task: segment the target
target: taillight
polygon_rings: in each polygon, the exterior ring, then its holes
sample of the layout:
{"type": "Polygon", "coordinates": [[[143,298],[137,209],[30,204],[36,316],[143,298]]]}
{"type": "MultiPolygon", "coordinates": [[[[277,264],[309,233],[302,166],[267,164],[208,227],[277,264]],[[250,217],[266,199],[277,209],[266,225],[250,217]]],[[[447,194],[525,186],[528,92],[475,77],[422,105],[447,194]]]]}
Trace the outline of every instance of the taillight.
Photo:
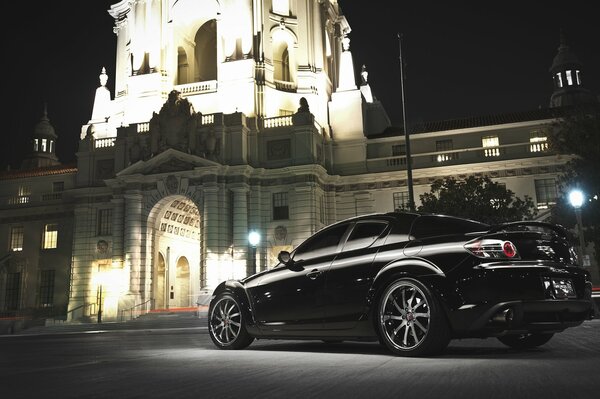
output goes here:
{"type": "Polygon", "coordinates": [[[474,255],[481,258],[506,259],[517,259],[519,258],[517,250],[515,246],[512,242],[495,239],[479,239],[469,242],[464,245],[465,248],[474,255]]]}

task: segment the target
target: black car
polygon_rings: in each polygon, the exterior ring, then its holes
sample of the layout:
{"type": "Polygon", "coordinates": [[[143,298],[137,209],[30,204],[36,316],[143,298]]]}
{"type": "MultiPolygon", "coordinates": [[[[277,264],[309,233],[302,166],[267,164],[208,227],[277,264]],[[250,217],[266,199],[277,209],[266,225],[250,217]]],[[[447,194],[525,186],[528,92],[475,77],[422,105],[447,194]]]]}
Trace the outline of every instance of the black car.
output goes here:
{"type": "Polygon", "coordinates": [[[315,339],[330,342],[357,340],[378,340],[396,354],[406,356],[422,356],[442,352],[453,338],[496,337],[503,343],[513,348],[529,348],[544,344],[555,334],[593,317],[590,273],[576,265],[577,258],[563,227],[542,222],[522,221],[492,226],[471,220],[441,215],[404,212],[394,212],[360,216],[336,223],[317,232],[290,253],[284,251],[279,254],[280,265],[241,280],[224,281],[214,291],[208,314],[209,333],[215,345],[222,349],[243,349],[255,339],[315,339]]]}

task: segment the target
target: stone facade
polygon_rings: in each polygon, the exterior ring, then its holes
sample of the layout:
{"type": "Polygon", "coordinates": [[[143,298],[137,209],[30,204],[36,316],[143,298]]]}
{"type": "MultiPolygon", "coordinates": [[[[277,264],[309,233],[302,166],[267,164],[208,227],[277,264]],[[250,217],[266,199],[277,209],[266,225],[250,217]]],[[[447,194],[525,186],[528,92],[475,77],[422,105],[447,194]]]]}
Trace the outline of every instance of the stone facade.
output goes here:
{"type": "MultiPolygon", "coordinates": [[[[197,299],[225,279],[237,278],[275,266],[278,251],[292,248],[321,228],[342,218],[378,211],[391,211],[405,203],[407,190],[404,136],[390,125],[382,105],[364,95],[367,82],[364,77],[360,89],[355,83],[348,36],[350,29],[335,0],[258,1],[124,0],[111,7],[117,38],[117,60],[113,74],[117,92],[108,105],[105,94],[94,106],[89,123],[82,126],[76,167],[52,166],[6,173],[0,178],[0,242],[8,243],[5,256],[0,259],[0,310],[7,313],[39,309],[49,288],[40,286],[42,269],[55,270],[52,292],[54,314],[71,321],[95,319],[101,310],[104,320],[115,320],[151,309],[195,306],[197,299]],[[46,225],[58,225],[57,247],[40,249],[40,237],[46,225]],[[258,231],[262,239],[254,250],[248,243],[248,232],[258,231]],[[18,240],[21,227],[25,233],[20,248],[18,240]],[[52,187],[62,188],[54,197],[52,187]]],[[[437,179],[452,175],[459,179],[472,175],[488,175],[522,197],[527,195],[537,200],[542,216],[554,199],[539,187],[550,187],[569,158],[548,152],[544,136],[557,115],[547,109],[484,120],[474,118],[421,127],[410,133],[415,199],[437,179]]],[[[102,71],[100,88],[106,88],[106,74],[102,71]]]]}

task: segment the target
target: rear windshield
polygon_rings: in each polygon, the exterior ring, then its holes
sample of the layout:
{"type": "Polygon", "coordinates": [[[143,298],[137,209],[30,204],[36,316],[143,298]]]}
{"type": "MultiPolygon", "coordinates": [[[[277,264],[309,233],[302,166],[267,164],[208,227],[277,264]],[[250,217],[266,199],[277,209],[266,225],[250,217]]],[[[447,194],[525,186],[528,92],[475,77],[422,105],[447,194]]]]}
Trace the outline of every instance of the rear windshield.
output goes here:
{"type": "Polygon", "coordinates": [[[491,226],[479,222],[446,216],[431,216],[427,215],[417,218],[412,227],[411,235],[418,239],[438,236],[462,234],[477,232],[486,232],[491,226]]]}

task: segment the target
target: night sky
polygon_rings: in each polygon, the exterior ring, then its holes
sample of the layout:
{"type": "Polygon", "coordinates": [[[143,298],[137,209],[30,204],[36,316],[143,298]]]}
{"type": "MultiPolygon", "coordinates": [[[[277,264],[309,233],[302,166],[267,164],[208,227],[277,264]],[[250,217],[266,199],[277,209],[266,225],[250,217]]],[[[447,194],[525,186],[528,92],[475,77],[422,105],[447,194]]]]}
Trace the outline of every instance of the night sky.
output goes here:
{"type": "MultiPolygon", "coordinates": [[[[412,123],[529,110],[548,106],[553,87],[548,71],[559,45],[559,33],[562,28],[572,49],[583,64],[583,85],[596,94],[600,94],[600,24],[594,1],[573,0],[561,2],[507,1],[461,1],[339,0],[344,13],[352,28],[351,45],[357,76],[362,64],[366,64],[373,93],[384,105],[394,125],[401,125],[401,108],[398,32],[403,35],[402,47],[405,63],[407,123],[412,123]]],[[[3,51],[3,83],[5,120],[0,168],[17,167],[28,149],[31,136],[47,102],[48,116],[58,135],[57,154],[63,163],[74,162],[81,126],[90,119],[95,89],[99,83],[98,76],[103,66],[107,67],[109,86],[113,95],[116,35],[112,32],[113,20],[106,11],[116,0],[64,0],[56,2],[13,2],[6,11],[19,18],[15,26],[2,25],[3,51]]]]}

